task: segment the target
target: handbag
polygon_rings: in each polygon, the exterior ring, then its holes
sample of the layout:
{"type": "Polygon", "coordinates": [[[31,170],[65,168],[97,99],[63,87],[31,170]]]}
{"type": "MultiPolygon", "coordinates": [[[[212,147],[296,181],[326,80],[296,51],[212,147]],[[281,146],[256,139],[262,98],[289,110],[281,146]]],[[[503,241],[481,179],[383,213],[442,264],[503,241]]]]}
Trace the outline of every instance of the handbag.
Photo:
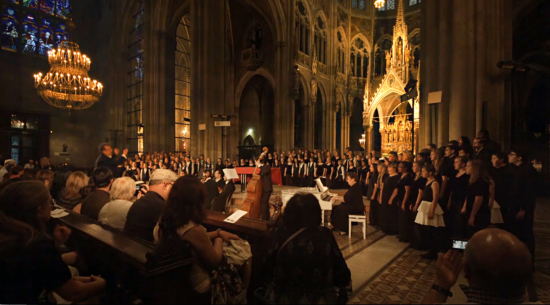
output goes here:
{"type": "Polygon", "coordinates": [[[245,240],[230,240],[230,242],[224,242],[223,247],[223,254],[227,259],[227,261],[235,266],[239,267],[244,265],[252,256],[250,244],[245,240]]]}

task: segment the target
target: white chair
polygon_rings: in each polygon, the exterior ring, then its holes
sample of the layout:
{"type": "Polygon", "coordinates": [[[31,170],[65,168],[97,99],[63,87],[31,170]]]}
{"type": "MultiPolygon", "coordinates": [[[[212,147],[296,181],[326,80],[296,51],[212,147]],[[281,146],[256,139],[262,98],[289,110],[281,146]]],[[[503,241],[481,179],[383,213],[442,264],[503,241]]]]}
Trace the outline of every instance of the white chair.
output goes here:
{"type": "Polygon", "coordinates": [[[363,240],[364,239],[366,239],[366,233],[367,229],[366,216],[364,215],[351,215],[350,213],[349,218],[349,234],[348,232],[349,239],[351,239],[352,225],[353,222],[358,223],[362,223],[363,240]]]}

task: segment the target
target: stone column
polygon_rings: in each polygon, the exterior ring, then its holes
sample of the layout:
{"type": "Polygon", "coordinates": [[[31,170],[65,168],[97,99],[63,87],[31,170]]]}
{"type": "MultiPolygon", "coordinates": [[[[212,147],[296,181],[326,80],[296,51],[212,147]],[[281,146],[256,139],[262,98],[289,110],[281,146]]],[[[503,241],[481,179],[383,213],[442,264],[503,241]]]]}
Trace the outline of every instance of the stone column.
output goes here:
{"type": "Polygon", "coordinates": [[[217,0],[195,0],[192,7],[193,16],[192,39],[192,80],[192,100],[191,115],[193,119],[191,123],[191,154],[196,155],[203,153],[214,160],[225,155],[222,143],[222,130],[213,126],[215,119],[210,116],[214,114],[225,114],[225,71],[226,66],[225,57],[225,34],[226,2],[217,0]],[[198,131],[199,124],[206,124],[206,130],[198,131]]]}
{"type": "Polygon", "coordinates": [[[502,141],[508,136],[500,133],[510,120],[503,117],[503,108],[506,104],[505,91],[505,78],[499,78],[499,70],[495,67],[498,61],[511,57],[511,35],[506,35],[506,29],[511,29],[512,18],[511,13],[511,1],[503,0],[450,0],[446,1],[426,0],[422,2],[422,16],[421,29],[422,33],[421,106],[420,111],[421,129],[419,135],[420,148],[431,142],[442,145],[448,141],[462,136],[473,137],[479,129],[488,128],[495,140],[502,141]],[[443,91],[442,103],[434,106],[426,104],[429,92],[443,91]]]}
{"type": "Polygon", "coordinates": [[[374,136],[373,127],[371,126],[364,126],[366,137],[365,148],[365,152],[367,155],[373,150],[374,144],[374,136]]]}

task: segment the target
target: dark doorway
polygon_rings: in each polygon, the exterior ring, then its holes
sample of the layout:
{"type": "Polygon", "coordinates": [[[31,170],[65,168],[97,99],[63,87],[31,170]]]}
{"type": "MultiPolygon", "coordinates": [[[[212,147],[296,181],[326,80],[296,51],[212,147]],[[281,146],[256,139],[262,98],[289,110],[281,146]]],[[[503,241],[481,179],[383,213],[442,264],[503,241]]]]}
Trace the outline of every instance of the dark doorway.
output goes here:
{"type": "Polygon", "coordinates": [[[350,130],[349,137],[350,135],[349,144],[350,148],[354,151],[363,151],[360,145],[359,140],[363,133],[363,104],[360,98],[356,97],[353,102],[353,110],[350,123],[350,130]]]}
{"type": "Polygon", "coordinates": [[[323,102],[321,92],[318,88],[317,96],[317,100],[315,106],[315,111],[314,134],[314,148],[317,149],[323,149],[322,145],[323,127],[323,102]]]}

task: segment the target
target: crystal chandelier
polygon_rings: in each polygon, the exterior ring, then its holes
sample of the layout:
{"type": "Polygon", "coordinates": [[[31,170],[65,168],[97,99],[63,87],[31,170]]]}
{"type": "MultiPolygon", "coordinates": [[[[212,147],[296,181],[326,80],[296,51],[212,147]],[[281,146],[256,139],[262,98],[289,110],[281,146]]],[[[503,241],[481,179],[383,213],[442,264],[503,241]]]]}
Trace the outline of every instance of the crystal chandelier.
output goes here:
{"type": "Polygon", "coordinates": [[[385,0],[375,0],[374,4],[377,9],[379,9],[383,7],[384,7],[385,3],[385,0]]]}
{"type": "Polygon", "coordinates": [[[67,41],[63,41],[57,49],[53,49],[48,52],[48,58],[51,68],[49,72],[45,75],[39,73],[34,75],[35,81],[35,87],[42,98],[49,104],[55,107],[71,110],[79,110],[88,108],[98,101],[103,92],[103,88],[102,84],[88,77],[91,61],[86,55],[80,53],[79,45],[75,43],[67,41]]]}

